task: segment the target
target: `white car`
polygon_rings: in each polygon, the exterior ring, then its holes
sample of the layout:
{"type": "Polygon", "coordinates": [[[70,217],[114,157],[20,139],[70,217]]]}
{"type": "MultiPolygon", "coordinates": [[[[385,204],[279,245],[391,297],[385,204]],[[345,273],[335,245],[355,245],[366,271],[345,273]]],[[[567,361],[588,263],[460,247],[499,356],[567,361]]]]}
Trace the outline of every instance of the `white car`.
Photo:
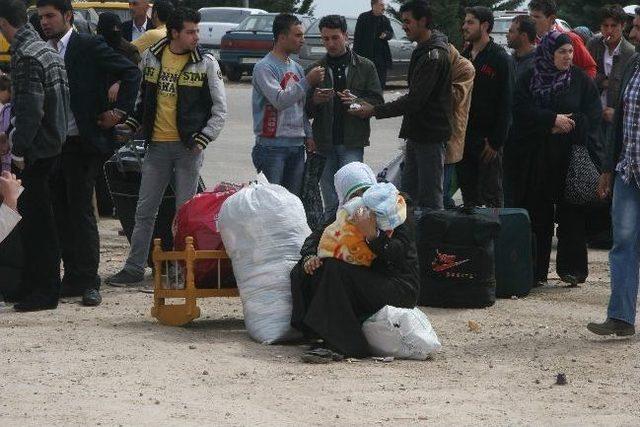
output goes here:
{"type": "Polygon", "coordinates": [[[222,37],[229,31],[234,30],[247,17],[253,14],[264,14],[268,12],[260,9],[228,7],[208,7],[199,9],[201,16],[201,20],[199,27],[200,44],[204,49],[213,53],[215,57],[219,59],[219,50],[222,37]]]}

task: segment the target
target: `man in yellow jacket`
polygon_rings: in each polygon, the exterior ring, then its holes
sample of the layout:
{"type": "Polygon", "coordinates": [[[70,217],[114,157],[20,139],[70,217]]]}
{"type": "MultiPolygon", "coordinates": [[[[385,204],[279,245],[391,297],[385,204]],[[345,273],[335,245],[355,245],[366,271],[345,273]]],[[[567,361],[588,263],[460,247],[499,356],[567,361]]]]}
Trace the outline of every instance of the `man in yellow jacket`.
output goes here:
{"type": "Polygon", "coordinates": [[[167,37],[166,23],[174,10],[172,3],[166,0],[159,0],[154,3],[152,10],[152,21],[155,27],[155,28],[147,31],[131,43],[138,49],[141,54],[162,39],[167,37]]]}

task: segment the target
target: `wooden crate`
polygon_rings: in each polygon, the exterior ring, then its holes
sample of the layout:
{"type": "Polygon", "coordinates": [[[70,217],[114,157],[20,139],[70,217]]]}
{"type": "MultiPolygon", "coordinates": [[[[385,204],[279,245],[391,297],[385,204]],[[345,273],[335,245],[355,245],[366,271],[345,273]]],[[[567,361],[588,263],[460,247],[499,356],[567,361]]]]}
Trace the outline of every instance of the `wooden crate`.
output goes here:
{"type": "Polygon", "coordinates": [[[155,239],[152,255],[154,266],[154,303],[151,314],[162,324],[172,326],[183,326],[196,319],[202,314],[197,304],[197,298],[230,297],[239,297],[238,288],[221,288],[220,264],[222,260],[229,259],[225,251],[195,250],[193,237],[186,237],[185,251],[162,251],[161,239],[155,239]],[[218,260],[218,267],[217,288],[211,289],[199,289],[195,287],[194,265],[197,260],[218,260]],[[173,261],[180,261],[186,264],[185,284],[184,289],[165,289],[162,285],[162,263],[173,261]],[[166,304],[166,299],[184,299],[184,304],[166,304]]]}

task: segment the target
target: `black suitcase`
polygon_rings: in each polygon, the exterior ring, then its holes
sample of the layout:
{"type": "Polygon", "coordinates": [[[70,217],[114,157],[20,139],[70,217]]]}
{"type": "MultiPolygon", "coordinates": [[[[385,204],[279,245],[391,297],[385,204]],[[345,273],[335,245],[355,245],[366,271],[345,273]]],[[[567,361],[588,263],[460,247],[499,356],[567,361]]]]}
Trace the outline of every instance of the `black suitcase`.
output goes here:
{"type": "Polygon", "coordinates": [[[495,303],[496,295],[494,241],[500,229],[499,219],[493,216],[476,212],[472,209],[456,209],[452,210],[427,210],[417,213],[417,242],[420,265],[421,286],[420,305],[450,308],[479,308],[491,306],[495,303]]]}
{"type": "MultiPolygon", "coordinates": [[[[135,216],[141,179],[141,165],[144,159],[145,149],[143,145],[128,145],[118,150],[104,165],[104,173],[112,200],[114,204],[116,215],[120,222],[127,238],[130,243],[135,223],[135,216]]],[[[152,250],[153,240],[159,237],[162,241],[162,250],[169,251],[173,249],[173,240],[172,225],[175,214],[175,194],[170,184],[166,190],[157,215],[151,246],[152,250]]],[[[198,187],[198,193],[204,191],[204,184],[201,178],[198,187]]],[[[152,267],[152,251],[149,251],[148,264],[152,267]]]]}
{"type": "Polygon", "coordinates": [[[495,256],[496,296],[500,298],[523,297],[529,294],[534,284],[535,279],[534,272],[534,264],[533,243],[530,218],[527,210],[512,208],[499,209],[485,208],[477,208],[478,212],[488,214],[500,219],[501,226],[499,235],[495,243],[495,256]]]}

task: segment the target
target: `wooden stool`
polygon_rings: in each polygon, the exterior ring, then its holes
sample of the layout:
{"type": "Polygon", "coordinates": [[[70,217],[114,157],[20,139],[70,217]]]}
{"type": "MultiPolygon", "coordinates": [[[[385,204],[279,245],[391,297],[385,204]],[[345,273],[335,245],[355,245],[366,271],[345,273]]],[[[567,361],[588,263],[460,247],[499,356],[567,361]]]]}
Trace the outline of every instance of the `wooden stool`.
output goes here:
{"type": "Polygon", "coordinates": [[[154,265],[154,303],[151,313],[161,324],[172,326],[183,326],[201,316],[201,312],[197,304],[197,298],[227,297],[238,297],[239,293],[237,288],[221,289],[221,261],[229,258],[225,251],[195,250],[193,237],[186,237],[185,251],[162,251],[161,239],[155,239],[152,258],[154,265]],[[195,287],[194,265],[197,260],[218,260],[218,268],[217,287],[213,289],[199,289],[195,287]],[[162,284],[162,271],[163,263],[168,261],[179,261],[184,262],[186,269],[185,285],[184,289],[163,289],[162,284]],[[184,304],[166,304],[164,300],[169,299],[184,299],[184,304]]]}

